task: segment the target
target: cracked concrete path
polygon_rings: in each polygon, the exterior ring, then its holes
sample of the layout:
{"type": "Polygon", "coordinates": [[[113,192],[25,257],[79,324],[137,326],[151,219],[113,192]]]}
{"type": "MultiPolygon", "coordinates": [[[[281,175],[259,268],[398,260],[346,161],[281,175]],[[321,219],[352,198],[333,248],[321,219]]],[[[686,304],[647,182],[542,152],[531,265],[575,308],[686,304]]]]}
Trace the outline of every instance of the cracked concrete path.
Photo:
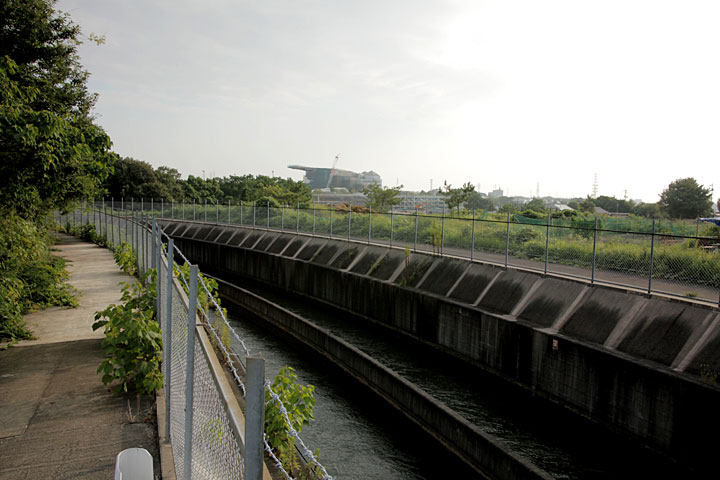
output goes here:
{"type": "MultiPolygon", "coordinates": [[[[73,309],[53,308],[31,314],[24,317],[38,339],[19,342],[8,350],[0,351],[0,480],[45,478],[62,479],[113,479],[115,457],[123,448],[144,447],[154,456],[156,474],[160,472],[156,428],[154,423],[153,398],[143,399],[141,409],[144,413],[131,420],[128,414],[128,398],[115,396],[103,385],[96,370],[103,357],[100,345],[103,331],[93,332],[94,312],[119,301],[121,294],[118,282],[135,280],[121,272],[115,264],[110,251],[63,234],[58,254],[69,260],[70,281],[80,292],[80,307],[73,309]]],[[[132,398],[132,413],[136,413],[135,398],[132,398]]]]}

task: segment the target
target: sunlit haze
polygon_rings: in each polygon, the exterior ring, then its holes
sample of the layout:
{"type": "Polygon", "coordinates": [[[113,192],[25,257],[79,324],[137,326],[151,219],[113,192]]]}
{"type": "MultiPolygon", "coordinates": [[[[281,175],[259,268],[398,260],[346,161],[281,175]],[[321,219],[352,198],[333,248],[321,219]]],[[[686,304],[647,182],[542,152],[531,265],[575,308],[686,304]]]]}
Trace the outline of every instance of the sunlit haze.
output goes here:
{"type": "Polygon", "coordinates": [[[691,177],[720,194],[720,64],[717,53],[720,42],[720,3],[716,1],[463,1],[214,1],[61,0],[56,8],[69,13],[85,34],[106,35],[106,43],[99,46],[87,40],[80,48],[82,63],[92,74],[88,87],[99,94],[96,110],[98,121],[112,137],[117,154],[178,169],[183,176],[270,175],[300,179],[303,173],[286,167],[291,164],[330,167],[339,153],[338,169],[379,172],[385,185],[401,184],[411,190],[471,182],[484,192],[501,187],[507,195],[583,197],[591,193],[596,173],[599,194],[655,202],[663,189],[676,178],[691,177]]]}

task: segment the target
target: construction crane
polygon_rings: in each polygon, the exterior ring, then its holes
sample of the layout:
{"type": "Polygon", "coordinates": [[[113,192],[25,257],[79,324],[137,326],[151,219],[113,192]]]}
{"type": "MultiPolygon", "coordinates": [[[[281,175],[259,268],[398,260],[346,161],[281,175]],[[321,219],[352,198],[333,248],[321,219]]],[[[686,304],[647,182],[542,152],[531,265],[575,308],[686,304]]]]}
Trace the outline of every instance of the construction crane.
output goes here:
{"type": "Polygon", "coordinates": [[[331,183],[334,176],[335,168],[339,160],[340,154],[337,154],[335,157],[334,162],[329,175],[327,184],[326,188],[330,188],[331,183]]]}

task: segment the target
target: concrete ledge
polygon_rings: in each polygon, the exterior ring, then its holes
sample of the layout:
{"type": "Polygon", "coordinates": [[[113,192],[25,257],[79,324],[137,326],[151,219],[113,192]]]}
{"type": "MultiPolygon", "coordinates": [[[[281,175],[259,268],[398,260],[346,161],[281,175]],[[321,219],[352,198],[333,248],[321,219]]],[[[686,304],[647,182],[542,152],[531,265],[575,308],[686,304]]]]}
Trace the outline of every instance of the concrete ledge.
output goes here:
{"type": "Polygon", "coordinates": [[[174,480],[177,478],[175,473],[174,458],[172,450],[172,446],[168,438],[165,437],[166,422],[164,389],[159,389],[156,393],[156,398],[158,438],[158,442],[160,454],[161,476],[162,480],[174,480]]]}

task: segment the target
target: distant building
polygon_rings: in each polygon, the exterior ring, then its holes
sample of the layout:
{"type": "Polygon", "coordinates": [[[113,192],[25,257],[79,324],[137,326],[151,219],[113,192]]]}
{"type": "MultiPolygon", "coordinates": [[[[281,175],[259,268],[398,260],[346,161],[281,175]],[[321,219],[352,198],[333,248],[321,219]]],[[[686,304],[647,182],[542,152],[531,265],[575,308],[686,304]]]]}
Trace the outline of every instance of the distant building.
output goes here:
{"type": "Polygon", "coordinates": [[[447,209],[447,205],[444,200],[443,196],[431,193],[427,194],[418,194],[412,193],[402,194],[402,193],[397,197],[401,198],[401,202],[395,207],[396,210],[405,211],[415,211],[416,209],[420,212],[425,213],[439,213],[443,211],[443,209],[447,209]]]}
{"type": "Polygon", "coordinates": [[[493,198],[499,198],[503,196],[503,190],[501,189],[496,189],[488,193],[488,197],[493,198]]]}
{"type": "Polygon", "coordinates": [[[311,189],[344,188],[351,192],[359,192],[365,187],[374,184],[382,185],[381,177],[375,171],[370,171],[359,173],[346,170],[317,167],[309,167],[297,165],[289,165],[288,168],[305,171],[303,180],[311,189]]]}

